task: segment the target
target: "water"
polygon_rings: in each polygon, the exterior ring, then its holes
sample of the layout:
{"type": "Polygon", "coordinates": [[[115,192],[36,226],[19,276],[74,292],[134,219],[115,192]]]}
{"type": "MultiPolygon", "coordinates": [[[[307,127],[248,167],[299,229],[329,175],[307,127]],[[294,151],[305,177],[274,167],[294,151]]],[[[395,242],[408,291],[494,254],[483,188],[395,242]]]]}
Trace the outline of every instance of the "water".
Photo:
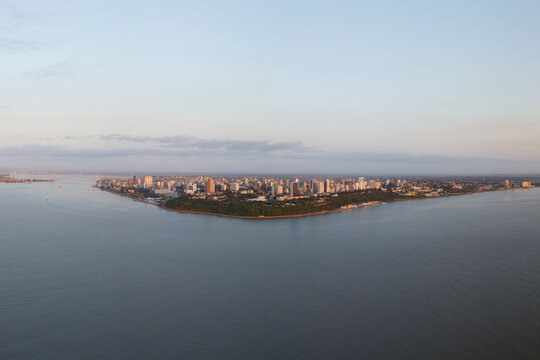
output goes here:
{"type": "Polygon", "coordinates": [[[392,203],[383,206],[303,218],[257,221],[174,213],[105,192],[90,190],[91,178],[61,177],[56,184],[0,184],[0,359],[384,359],[540,359],[540,189],[477,194],[468,196],[392,203]]]}

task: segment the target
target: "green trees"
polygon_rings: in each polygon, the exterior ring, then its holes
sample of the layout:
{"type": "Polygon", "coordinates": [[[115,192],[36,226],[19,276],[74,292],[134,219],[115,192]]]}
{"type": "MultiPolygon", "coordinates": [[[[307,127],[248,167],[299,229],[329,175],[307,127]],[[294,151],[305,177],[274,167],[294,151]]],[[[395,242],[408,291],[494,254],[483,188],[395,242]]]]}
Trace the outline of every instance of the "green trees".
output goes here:
{"type": "Polygon", "coordinates": [[[345,205],[375,201],[392,201],[412,197],[404,197],[396,193],[380,191],[374,191],[370,192],[360,192],[342,193],[334,197],[307,198],[295,199],[284,201],[269,201],[265,202],[255,201],[247,201],[243,199],[235,198],[229,198],[223,201],[196,199],[184,196],[171,200],[166,203],[166,207],[172,209],[238,216],[258,217],[263,216],[268,217],[307,214],[335,210],[345,205]]]}

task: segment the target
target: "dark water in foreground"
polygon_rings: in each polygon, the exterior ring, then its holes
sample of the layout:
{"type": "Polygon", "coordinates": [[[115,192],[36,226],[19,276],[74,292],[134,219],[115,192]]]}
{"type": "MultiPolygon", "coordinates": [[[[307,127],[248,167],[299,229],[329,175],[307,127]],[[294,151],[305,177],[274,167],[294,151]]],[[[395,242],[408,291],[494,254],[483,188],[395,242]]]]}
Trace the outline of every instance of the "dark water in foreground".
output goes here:
{"type": "Polygon", "coordinates": [[[477,194],[470,196],[394,203],[378,207],[297,219],[257,221],[172,213],[108,193],[89,190],[93,179],[65,177],[53,184],[0,184],[0,359],[362,359],[540,359],[540,189],[477,194]]]}

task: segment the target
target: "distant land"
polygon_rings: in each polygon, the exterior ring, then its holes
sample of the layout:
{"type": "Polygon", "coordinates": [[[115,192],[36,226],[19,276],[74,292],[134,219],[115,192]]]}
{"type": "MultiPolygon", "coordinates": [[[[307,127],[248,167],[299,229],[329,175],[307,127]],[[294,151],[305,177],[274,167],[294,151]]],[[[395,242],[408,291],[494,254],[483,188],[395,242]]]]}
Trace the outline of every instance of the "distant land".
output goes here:
{"type": "Polygon", "coordinates": [[[54,182],[54,179],[47,179],[27,178],[14,178],[4,174],[0,174],[0,183],[22,183],[43,182],[54,182]]]}

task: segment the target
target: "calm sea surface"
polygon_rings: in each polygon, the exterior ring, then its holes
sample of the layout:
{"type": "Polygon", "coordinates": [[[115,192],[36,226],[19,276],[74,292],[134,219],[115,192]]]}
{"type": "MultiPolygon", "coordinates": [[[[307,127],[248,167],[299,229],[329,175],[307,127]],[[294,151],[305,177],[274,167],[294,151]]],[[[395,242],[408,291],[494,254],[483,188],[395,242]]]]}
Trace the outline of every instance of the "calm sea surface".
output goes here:
{"type": "Polygon", "coordinates": [[[90,189],[94,178],[65,176],[55,183],[0,184],[0,359],[458,359],[540,359],[540,189],[486,193],[458,197],[393,203],[378,207],[304,218],[258,221],[174,213],[115,195],[90,189]]]}

